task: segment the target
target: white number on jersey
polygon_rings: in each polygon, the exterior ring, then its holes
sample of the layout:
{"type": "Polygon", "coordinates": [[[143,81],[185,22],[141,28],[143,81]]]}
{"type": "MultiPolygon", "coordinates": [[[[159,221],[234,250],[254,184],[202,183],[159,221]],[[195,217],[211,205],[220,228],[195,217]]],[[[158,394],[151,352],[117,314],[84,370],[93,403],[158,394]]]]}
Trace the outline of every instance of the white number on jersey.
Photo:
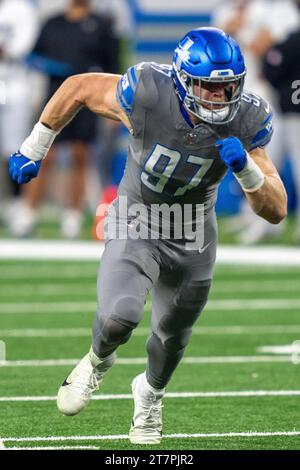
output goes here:
{"type": "MultiPolygon", "coordinates": [[[[159,144],[157,144],[152,153],[145,164],[144,170],[141,175],[141,179],[146,186],[157,193],[162,193],[167,183],[174,173],[181,158],[180,152],[170,149],[159,144]],[[167,157],[168,160],[162,172],[155,171],[155,167],[158,163],[161,157],[167,157]],[[154,183],[150,182],[150,178],[154,176],[158,180],[154,183]]],[[[206,159],[198,156],[188,155],[187,162],[198,166],[199,167],[196,172],[188,183],[182,187],[178,188],[173,196],[182,196],[188,190],[192,189],[200,184],[201,181],[213,163],[214,159],[206,159]]]]}

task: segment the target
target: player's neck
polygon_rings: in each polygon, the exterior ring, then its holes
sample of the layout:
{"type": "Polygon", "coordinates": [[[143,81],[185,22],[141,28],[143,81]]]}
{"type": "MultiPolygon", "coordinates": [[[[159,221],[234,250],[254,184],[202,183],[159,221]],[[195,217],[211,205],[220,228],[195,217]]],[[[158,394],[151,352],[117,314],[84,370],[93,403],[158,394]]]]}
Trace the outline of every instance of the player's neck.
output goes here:
{"type": "Polygon", "coordinates": [[[200,118],[199,118],[193,114],[187,111],[189,116],[189,118],[191,122],[194,126],[196,126],[202,122],[200,118]]]}

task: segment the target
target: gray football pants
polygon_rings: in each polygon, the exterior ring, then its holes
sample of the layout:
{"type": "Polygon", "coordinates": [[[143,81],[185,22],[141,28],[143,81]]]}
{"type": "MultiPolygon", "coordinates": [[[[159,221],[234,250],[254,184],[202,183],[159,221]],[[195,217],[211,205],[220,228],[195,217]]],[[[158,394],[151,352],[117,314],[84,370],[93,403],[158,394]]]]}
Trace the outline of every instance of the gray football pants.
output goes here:
{"type": "Polygon", "coordinates": [[[133,330],[141,320],[147,294],[152,288],[152,333],[147,342],[148,363],[146,372],[149,383],[156,388],[165,387],[181,359],[192,332],[192,327],[206,304],[210,287],[215,256],[216,241],[214,237],[206,250],[201,254],[197,251],[186,251],[183,246],[175,242],[163,240],[109,240],[106,244],[100,267],[97,286],[99,307],[96,316],[93,329],[93,350],[98,357],[104,357],[112,353],[119,345],[127,342],[133,330]]]}

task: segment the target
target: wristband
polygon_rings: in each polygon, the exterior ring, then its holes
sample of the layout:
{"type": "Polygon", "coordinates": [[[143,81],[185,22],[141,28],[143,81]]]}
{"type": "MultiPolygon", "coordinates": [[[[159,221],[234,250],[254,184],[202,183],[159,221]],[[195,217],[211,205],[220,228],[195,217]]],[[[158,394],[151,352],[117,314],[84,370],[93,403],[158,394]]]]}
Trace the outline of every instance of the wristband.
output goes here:
{"type": "Polygon", "coordinates": [[[44,125],[39,121],[34,127],[30,135],[23,143],[20,149],[20,153],[31,160],[35,161],[39,161],[45,158],[52,144],[59,132],[54,131],[50,129],[44,125]]]}
{"type": "Polygon", "coordinates": [[[247,162],[243,169],[239,172],[233,172],[235,177],[245,192],[254,192],[258,190],[264,183],[265,179],[265,175],[259,167],[247,152],[247,162]]]}

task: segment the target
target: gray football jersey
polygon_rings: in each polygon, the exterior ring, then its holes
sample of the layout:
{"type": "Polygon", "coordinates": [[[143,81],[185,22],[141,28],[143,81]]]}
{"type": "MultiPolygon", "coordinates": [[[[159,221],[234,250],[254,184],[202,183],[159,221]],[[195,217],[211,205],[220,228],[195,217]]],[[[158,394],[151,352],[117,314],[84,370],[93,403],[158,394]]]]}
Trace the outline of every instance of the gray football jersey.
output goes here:
{"type": "Polygon", "coordinates": [[[129,138],[128,158],[124,175],[119,187],[119,195],[127,195],[129,203],[142,203],[146,205],[167,203],[169,205],[176,203],[183,204],[204,204],[206,215],[214,207],[217,195],[217,188],[228,169],[223,162],[215,145],[216,140],[232,136],[239,138],[247,150],[265,146],[270,140],[272,133],[272,115],[268,103],[258,96],[246,91],[243,95],[239,109],[233,121],[223,125],[210,125],[203,122],[193,128],[185,116],[175,89],[170,66],[152,62],[142,63],[130,68],[118,83],[117,96],[119,104],[126,112],[132,125],[133,131],[129,138]]]}

